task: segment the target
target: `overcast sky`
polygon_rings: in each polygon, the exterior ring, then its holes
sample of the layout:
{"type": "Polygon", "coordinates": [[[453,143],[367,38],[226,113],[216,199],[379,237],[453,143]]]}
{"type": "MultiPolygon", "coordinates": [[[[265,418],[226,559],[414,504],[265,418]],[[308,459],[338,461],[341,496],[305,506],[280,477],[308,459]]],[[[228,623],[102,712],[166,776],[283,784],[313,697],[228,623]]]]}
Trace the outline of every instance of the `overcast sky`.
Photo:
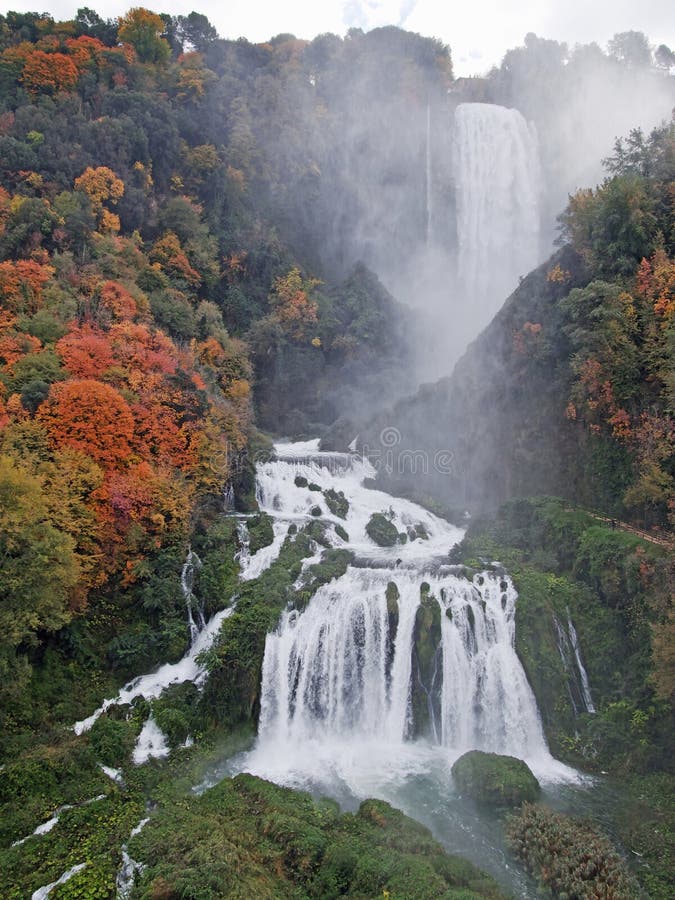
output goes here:
{"type": "Polygon", "coordinates": [[[342,34],[350,27],[370,28],[391,24],[441,39],[451,46],[456,75],[481,74],[499,62],[507,49],[520,45],[527,32],[573,44],[595,41],[603,47],[615,33],[630,30],[643,31],[655,46],[663,42],[675,50],[675,16],[673,0],[223,0],[166,0],[162,2],[135,0],[54,0],[46,3],[39,0],[17,0],[0,4],[0,10],[48,11],[57,19],[72,18],[78,7],[89,6],[105,18],[120,16],[131,6],[141,5],[158,12],[182,14],[195,10],[206,15],[223,38],[245,37],[257,43],[282,32],[290,32],[301,38],[312,38],[317,34],[327,32],[342,34]]]}

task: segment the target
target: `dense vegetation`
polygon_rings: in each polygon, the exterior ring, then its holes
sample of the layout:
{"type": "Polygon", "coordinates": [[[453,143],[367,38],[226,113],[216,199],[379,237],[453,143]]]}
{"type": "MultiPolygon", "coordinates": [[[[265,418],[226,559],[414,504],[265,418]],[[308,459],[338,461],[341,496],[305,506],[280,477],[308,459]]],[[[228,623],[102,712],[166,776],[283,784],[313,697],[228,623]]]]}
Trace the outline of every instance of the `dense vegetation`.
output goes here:
{"type": "Polygon", "coordinates": [[[456,900],[503,897],[494,882],[464,860],[446,854],[425,828],[382,801],[367,800],[356,814],[340,814],[337,804],[329,800],[316,801],[306,794],[293,792],[245,774],[220,784],[197,798],[161,811],[130,845],[148,867],[143,873],[138,896],[172,898],[201,896],[275,898],[399,897],[456,900]],[[184,834],[195,834],[195,842],[186,847],[184,834]]]}
{"type": "MultiPolygon", "coordinates": [[[[394,302],[366,267],[355,265],[334,278],[304,239],[299,184],[315,163],[313,143],[287,160],[276,151],[315,126],[313,116],[288,119],[300,83],[324,73],[318,105],[331,100],[330,81],[370,51],[370,39],[361,34],[329,47],[284,36],[263,46],[220,40],[204,16],[160,17],[140,8],[113,23],[84,8],[71,22],[57,22],[47,15],[10,13],[0,18],[0,497],[0,541],[3,563],[0,707],[7,716],[1,743],[8,750],[14,736],[39,731],[50,720],[72,720],[74,685],[84,678],[89,703],[142,667],[180,656],[187,644],[187,622],[179,575],[190,543],[201,558],[198,592],[206,614],[225,605],[231,597],[233,568],[216,559],[237,549],[232,526],[220,520],[225,489],[232,486],[239,508],[254,508],[251,462],[264,446],[252,426],[254,398],[260,425],[295,432],[335,417],[342,409],[328,389],[338,379],[344,388],[340,403],[391,381],[387,367],[402,347],[394,302]]],[[[442,79],[443,46],[395,32],[377,52],[409,59],[412,80],[442,79]]],[[[334,128],[346,112],[332,101],[334,128]]],[[[326,498],[341,510],[343,500],[326,498]]]]}
{"type": "Polygon", "coordinates": [[[536,695],[552,752],[584,768],[640,772],[671,767],[670,740],[672,720],[673,669],[672,665],[673,591],[672,557],[666,549],[604,523],[586,513],[569,508],[562,500],[545,498],[537,500],[514,500],[504,506],[493,519],[476,520],[464,541],[453,550],[453,559],[478,567],[480,558],[497,559],[508,567],[520,596],[516,608],[516,648],[536,695]],[[570,618],[576,627],[597,710],[592,715],[575,699],[574,675],[562,660],[555,620],[566,625],[570,618]]]}

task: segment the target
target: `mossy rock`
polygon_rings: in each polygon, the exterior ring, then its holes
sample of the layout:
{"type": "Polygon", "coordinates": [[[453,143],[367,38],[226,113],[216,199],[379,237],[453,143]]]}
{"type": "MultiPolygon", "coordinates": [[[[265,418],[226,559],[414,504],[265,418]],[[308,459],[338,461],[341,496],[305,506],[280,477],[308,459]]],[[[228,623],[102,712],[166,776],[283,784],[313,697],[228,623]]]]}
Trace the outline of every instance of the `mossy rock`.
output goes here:
{"type": "Polygon", "coordinates": [[[411,706],[415,735],[436,738],[441,714],[442,671],[442,649],[441,610],[439,604],[430,592],[430,585],[425,582],[421,586],[421,601],[416,613],[413,635],[412,682],[411,706]],[[436,733],[434,728],[436,722],[436,733]]]}
{"type": "Polygon", "coordinates": [[[312,506],[309,512],[310,515],[316,518],[320,517],[322,515],[322,511],[320,507],[317,505],[313,506],[312,506]]]}
{"type": "Polygon", "coordinates": [[[349,534],[341,525],[337,524],[333,527],[335,532],[344,542],[349,542],[349,534]]]}
{"type": "Polygon", "coordinates": [[[375,513],[371,517],[366,526],[366,531],[369,537],[380,547],[393,547],[398,542],[399,536],[396,528],[386,517],[383,513],[375,513]]]}
{"type": "Polygon", "coordinates": [[[321,561],[308,567],[303,576],[303,590],[299,593],[303,594],[295,603],[296,608],[302,609],[320,586],[340,577],[345,574],[349,564],[353,562],[354,556],[352,551],[341,548],[330,548],[324,552],[321,561]]]}
{"type": "Polygon", "coordinates": [[[274,537],[272,519],[268,514],[263,512],[253,517],[248,522],[249,548],[252,554],[263,548],[272,544],[274,537]]]}
{"type": "Polygon", "coordinates": [[[294,481],[295,486],[302,488],[308,488],[308,480],[304,476],[296,475],[294,481]]]}
{"type": "Polygon", "coordinates": [[[481,804],[493,806],[517,806],[524,802],[533,802],[538,798],[540,790],[539,782],[524,761],[514,757],[474,750],[464,754],[453,765],[452,774],[459,791],[481,804]]]}
{"type": "Polygon", "coordinates": [[[329,489],[323,492],[328,508],[332,514],[345,520],[349,509],[349,502],[342,491],[336,491],[333,489],[329,489]]]}
{"type": "Polygon", "coordinates": [[[322,492],[322,488],[317,484],[312,482],[307,484],[307,486],[310,491],[315,492],[322,492]]]}

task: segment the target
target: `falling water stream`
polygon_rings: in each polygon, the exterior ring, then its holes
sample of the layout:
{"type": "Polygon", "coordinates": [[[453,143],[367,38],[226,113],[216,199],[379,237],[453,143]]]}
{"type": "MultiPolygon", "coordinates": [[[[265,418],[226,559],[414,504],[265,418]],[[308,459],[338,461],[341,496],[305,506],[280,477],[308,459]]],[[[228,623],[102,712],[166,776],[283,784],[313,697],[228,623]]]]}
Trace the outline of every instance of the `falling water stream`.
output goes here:
{"type": "Polygon", "coordinates": [[[482,313],[481,325],[487,324],[509,293],[517,286],[519,277],[524,276],[538,264],[540,225],[539,201],[541,180],[536,133],[517,110],[486,103],[462,103],[455,110],[454,150],[453,169],[456,188],[459,288],[467,307],[482,313]]]}

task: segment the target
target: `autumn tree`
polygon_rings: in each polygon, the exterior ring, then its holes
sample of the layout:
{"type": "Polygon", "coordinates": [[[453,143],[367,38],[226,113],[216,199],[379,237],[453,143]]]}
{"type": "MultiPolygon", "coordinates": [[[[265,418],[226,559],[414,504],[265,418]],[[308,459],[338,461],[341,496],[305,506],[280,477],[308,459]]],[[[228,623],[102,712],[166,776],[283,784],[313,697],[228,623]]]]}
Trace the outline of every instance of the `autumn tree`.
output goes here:
{"type": "Polygon", "coordinates": [[[110,343],[106,335],[100,330],[87,324],[82,326],[74,328],[56,344],[56,349],[65,367],[71,375],[77,378],[98,378],[114,364],[114,357],[110,343]]]}
{"type": "Polygon", "coordinates": [[[59,52],[47,53],[40,50],[34,50],[26,59],[21,76],[21,80],[31,94],[52,93],[71,90],[77,82],[79,75],[78,69],[74,61],[67,55],[59,52]]]}
{"type": "Polygon", "coordinates": [[[103,166],[95,168],[89,167],[75,181],[74,186],[76,191],[81,191],[89,198],[91,205],[97,216],[100,231],[104,233],[111,232],[115,233],[119,231],[120,225],[119,217],[108,209],[104,204],[116,205],[124,194],[124,182],[108,167],[103,166]]]}
{"type": "Polygon", "coordinates": [[[318,322],[318,306],[316,300],[311,297],[311,293],[320,282],[316,279],[303,279],[300,269],[295,267],[285,275],[277,277],[274,281],[272,290],[269,296],[269,301],[284,331],[297,340],[303,341],[318,322]]]}
{"type": "Polygon", "coordinates": [[[155,244],[149,257],[159,264],[173,282],[188,289],[196,290],[201,282],[201,276],[191,265],[178,237],[173,231],[167,231],[155,244]]]}
{"type": "Polygon", "coordinates": [[[144,8],[131,8],[125,15],[119,19],[118,37],[120,41],[127,42],[133,46],[141,62],[148,63],[164,63],[170,58],[171,51],[170,46],[162,36],[166,27],[161,17],[144,8]]]}
{"type": "Polygon", "coordinates": [[[54,386],[47,401],[43,403],[37,413],[37,419],[46,429],[53,445],[58,449],[69,447],[90,456],[105,468],[123,466],[129,461],[134,443],[134,420],[127,402],[116,389],[102,382],[90,379],[83,379],[61,383],[54,386]]]}
{"type": "Polygon", "coordinates": [[[55,272],[54,267],[30,260],[19,260],[15,261],[7,261],[0,263],[0,305],[5,308],[17,313],[30,314],[35,313],[41,307],[43,290],[46,284],[55,272]]]}

